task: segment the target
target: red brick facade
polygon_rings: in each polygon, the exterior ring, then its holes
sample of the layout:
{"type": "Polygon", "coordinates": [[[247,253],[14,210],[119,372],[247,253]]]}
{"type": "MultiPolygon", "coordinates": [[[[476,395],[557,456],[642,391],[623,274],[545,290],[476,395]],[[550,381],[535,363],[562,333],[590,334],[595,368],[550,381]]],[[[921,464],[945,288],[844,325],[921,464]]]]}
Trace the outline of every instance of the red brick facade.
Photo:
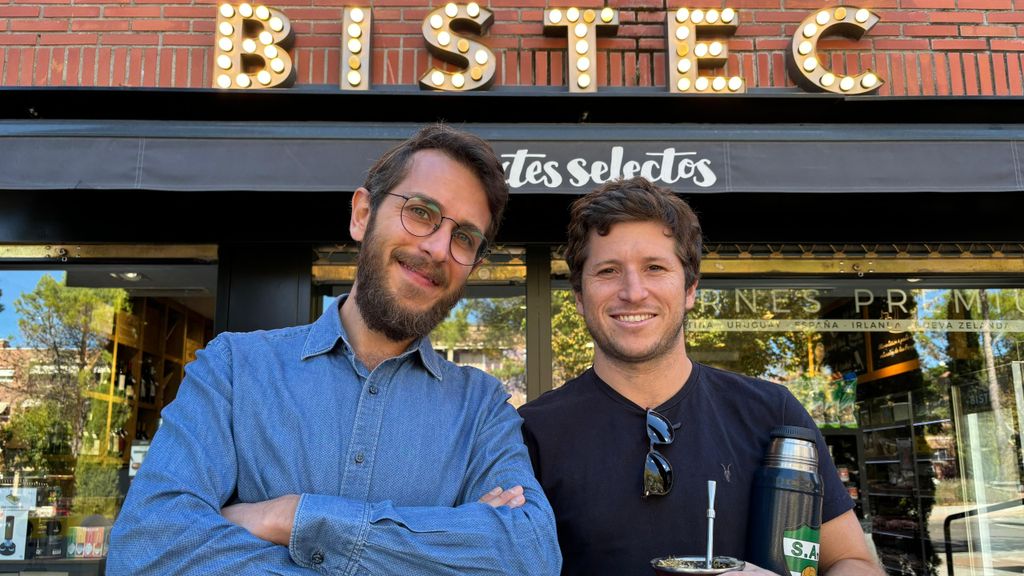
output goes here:
{"type": "MultiPolygon", "coordinates": [[[[211,51],[215,41],[216,3],[202,0],[0,0],[0,86],[37,86],[210,87],[211,51]]],[[[897,96],[938,95],[1024,95],[1024,13],[1024,0],[868,0],[845,3],[874,10],[882,21],[859,41],[827,39],[818,46],[838,74],[870,67],[887,81],[878,94],[897,96]]],[[[598,86],[665,86],[665,13],[683,5],[691,8],[732,7],[740,13],[740,27],[729,41],[729,65],[716,73],[743,76],[749,89],[794,88],[785,68],[785,51],[799,22],[817,10],[837,3],[826,0],[741,0],[685,3],[654,0],[609,0],[621,13],[618,35],[598,39],[598,86]]],[[[376,0],[370,4],[340,0],[272,0],[266,4],[286,13],[296,34],[292,53],[298,70],[297,85],[338,85],[344,5],[369,5],[372,13],[372,84],[414,85],[434,60],[420,34],[423,17],[444,3],[421,0],[376,0]]],[[[495,86],[564,86],[566,39],[543,36],[542,20],[544,7],[603,7],[602,0],[486,0],[479,3],[495,12],[494,24],[482,40],[499,58],[495,86]]]]}

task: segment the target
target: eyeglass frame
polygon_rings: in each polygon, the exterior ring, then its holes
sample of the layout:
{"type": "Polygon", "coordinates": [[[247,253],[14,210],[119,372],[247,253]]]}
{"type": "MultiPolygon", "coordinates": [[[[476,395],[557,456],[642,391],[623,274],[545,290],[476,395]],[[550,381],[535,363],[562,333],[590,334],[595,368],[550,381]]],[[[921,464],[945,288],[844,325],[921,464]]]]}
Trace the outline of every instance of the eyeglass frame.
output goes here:
{"type": "Polygon", "coordinates": [[[645,417],[645,427],[649,442],[649,449],[645,458],[642,498],[646,499],[651,496],[665,496],[671,491],[673,484],[673,472],[671,464],[667,457],[657,450],[656,446],[668,446],[674,442],[675,430],[678,426],[671,423],[668,418],[653,409],[648,408],[645,417]],[[661,480],[661,485],[666,487],[662,490],[651,491],[652,484],[647,482],[648,471],[652,464],[661,480]],[[652,417],[664,424],[668,434],[667,439],[656,437],[651,425],[652,417]],[[664,466],[659,465],[659,460],[664,466]]]}
{"type": "Polygon", "coordinates": [[[415,198],[425,200],[436,203],[432,199],[421,196],[408,196],[392,192],[383,193],[403,199],[403,203],[399,213],[401,223],[406,232],[416,237],[424,238],[432,235],[439,230],[445,219],[452,221],[455,225],[449,238],[449,253],[455,262],[464,266],[476,266],[490,254],[490,244],[484,232],[475,226],[462,224],[450,217],[442,215],[438,206],[439,221],[434,226],[433,230],[423,235],[412,232],[406,223],[404,218],[405,208],[408,202],[415,198]],[[463,263],[456,257],[452,247],[455,233],[461,229],[472,231],[480,236],[481,244],[477,251],[476,261],[470,264],[463,263]]]}

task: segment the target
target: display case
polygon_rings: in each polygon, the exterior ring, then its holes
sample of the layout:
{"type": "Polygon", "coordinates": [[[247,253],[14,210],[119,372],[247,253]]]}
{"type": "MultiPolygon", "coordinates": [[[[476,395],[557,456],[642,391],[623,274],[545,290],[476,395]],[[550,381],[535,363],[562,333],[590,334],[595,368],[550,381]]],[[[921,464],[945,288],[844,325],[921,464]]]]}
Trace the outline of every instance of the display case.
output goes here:
{"type": "Polygon", "coordinates": [[[873,538],[881,563],[890,574],[925,574],[933,552],[930,547],[931,538],[928,532],[928,519],[935,504],[935,480],[957,476],[953,425],[942,408],[914,398],[914,392],[910,391],[873,398],[859,405],[864,446],[865,480],[873,538]]]}
{"type": "Polygon", "coordinates": [[[99,414],[94,411],[94,419],[105,421],[104,425],[93,426],[97,430],[102,429],[102,434],[93,431],[86,453],[102,459],[115,459],[127,465],[131,462],[131,445],[147,442],[157,429],[161,409],[174,398],[184,374],[184,365],[194,359],[196,353],[212,336],[212,321],[174,301],[155,298],[131,298],[125,311],[116,313],[108,346],[110,357],[109,378],[87,392],[99,414]]]}
{"type": "Polygon", "coordinates": [[[78,428],[68,421],[57,421],[42,436],[42,449],[8,443],[7,450],[19,449],[45,461],[45,467],[13,467],[0,478],[0,509],[5,531],[0,547],[0,574],[36,571],[64,574],[102,574],[109,541],[110,530],[151,437],[158,427],[161,409],[174,398],[184,373],[184,365],[212,336],[212,320],[174,301],[154,298],[132,298],[115,308],[97,312],[91,322],[100,343],[88,370],[77,380],[81,396],[76,402],[84,414],[78,428]]]}
{"type": "Polygon", "coordinates": [[[868,514],[868,496],[864,484],[865,472],[862,437],[858,429],[844,428],[822,428],[821,430],[838,473],[840,480],[854,503],[854,510],[859,520],[864,524],[871,519],[868,514]]]}

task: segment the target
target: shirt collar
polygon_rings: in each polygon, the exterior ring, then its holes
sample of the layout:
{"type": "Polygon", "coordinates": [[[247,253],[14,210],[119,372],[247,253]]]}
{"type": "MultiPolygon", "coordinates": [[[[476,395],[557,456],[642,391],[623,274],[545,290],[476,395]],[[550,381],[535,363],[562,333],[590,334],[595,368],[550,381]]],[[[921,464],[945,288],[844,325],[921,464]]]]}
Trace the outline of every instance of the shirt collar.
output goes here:
{"type": "MultiPolygon", "coordinates": [[[[340,318],[340,307],[349,295],[345,294],[333,300],[330,305],[326,307],[323,313],[311,326],[302,351],[303,360],[332,351],[337,346],[339,339],[348,350],[352,350],[349,339],[340,318]]],[[[424,336],[413,341],[405,352],[401,356],[413,353],[417,353],[423,365],[434,378],[442,381],[441,359],[438,353],[434,350],[428,336],[424,336]]]]}

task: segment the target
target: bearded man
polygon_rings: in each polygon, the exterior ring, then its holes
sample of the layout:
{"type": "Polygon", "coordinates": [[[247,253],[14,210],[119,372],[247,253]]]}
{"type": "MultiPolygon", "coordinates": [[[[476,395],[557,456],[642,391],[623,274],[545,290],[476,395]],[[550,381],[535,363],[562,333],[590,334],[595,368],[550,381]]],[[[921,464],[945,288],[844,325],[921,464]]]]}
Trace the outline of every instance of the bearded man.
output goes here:
{"type": "Polygon", "coordinates": [[[313,324],[279,330],[217,336],[189,367],[176,400],[163,413],[163,423],[112,530],[107,574],[322,574],[377,575],[557,574],[561,568],[552,512],[534,476],[520,433],[520,421],[500,383],[483,372],[449,363],[435,353],[427,336],[459,299],[470,274],[488,252],[509,196],[502,167],[488,143],[477,137],[440,125],[427,127],[380,158],[353,197],[349,232],[361,246],[352,293],[341,297],[313,324]]]}

